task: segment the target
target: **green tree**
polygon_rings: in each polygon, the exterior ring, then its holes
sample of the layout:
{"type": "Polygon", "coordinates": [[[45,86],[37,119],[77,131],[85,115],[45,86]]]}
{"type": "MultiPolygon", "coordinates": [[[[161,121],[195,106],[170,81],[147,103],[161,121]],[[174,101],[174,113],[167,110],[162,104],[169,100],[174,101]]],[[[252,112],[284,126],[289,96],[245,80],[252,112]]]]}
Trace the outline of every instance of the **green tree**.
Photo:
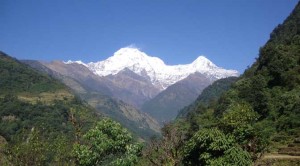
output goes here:
{"type": "Polygon", "coordinates": [[[162,138],[158,140],[159,139],[152,139],[147,148],[145,148],[143,152],[144,156],[146,162],[148,162],[147,164],[143,163],[138,163],[141,165],[160,165],[177,166],[181,164],[182,156],[182,151],[184,144],[185,138],[188,131],[187,126],[179,121],[176,121],[176,125],[175,123],[170,123],[165,125],[162,129],[162,138]]]}
{"type": "Polygon", "coordinates": [[[250,133],[253,127],[251,126],[258,120],[259,116],[258,113],[255,112],[250,105],[246,103],[242,103],[242,104],[237,103],[229,106],[229,108],[225,111],[221,120],[221,127],[227,132],[232,132],[236,139],[240,141],[247,139],[247,134],[251,134],[250,133]]]}
{"type": "Polygon", "coordinates": [[[60,136],[54,139],[50,139],[44,138],[39,130],[32,128],[28,134],[26,130],[21,131],[23,132],[16,136],[13,141],[17,143],[8,145],[5,150],[5,154],[9,160],[12,165],[37,165],[35,166],[51,164],[56,165],[72,165],[71,157],[70,152],[69,154],[70,149],[68,145],[68,140],[64,136],[60,136]]]}
{"type": "Polygon", "coordinates": [[[83,142],[80,144],[76,143],[74,146],[74,154],[76,158],[79,165],[131,165],[137,161],[137,157],[140,153],[141,149],[140,145],[136,144],[132,144],[133,139],[130,133],[118,123],[110,119],[106,118],[97,123],[95,128],[89,130],[83,137],[83,142]]]}
{"type": "Polygon", "coordinates": [[[268,128],[264,128],[258,125],[254,125],[258,122],[259,116],[259,114],[252,109],[251,105],[245,102],[241,102],[243,103],[235,103],[230,105],[228,109],[224,112],[222,118],[221,117],[220,128],[226,133],[230,133],[234,136],[235,140],[239,143],[244,150],[246,150],[251,153],[253,158],[255,159],[259,156],[255,156],[259,153],[266,147],[265,143],[267,138],[261,133],[265,133],[268,128]]]}
{"type": "Polygon", "coordinates": [[[226,135],[221,131],[215,128],[211,129],[201,129],[189,140],[185,146],[184,153],[184,163],[187,165],[222,165],[222,166],[226,165],[230,166],[237,165],[251,165],[251,158],[249,153],[245,151],[237,145],[234,138],[230,135],[226,135]]]}

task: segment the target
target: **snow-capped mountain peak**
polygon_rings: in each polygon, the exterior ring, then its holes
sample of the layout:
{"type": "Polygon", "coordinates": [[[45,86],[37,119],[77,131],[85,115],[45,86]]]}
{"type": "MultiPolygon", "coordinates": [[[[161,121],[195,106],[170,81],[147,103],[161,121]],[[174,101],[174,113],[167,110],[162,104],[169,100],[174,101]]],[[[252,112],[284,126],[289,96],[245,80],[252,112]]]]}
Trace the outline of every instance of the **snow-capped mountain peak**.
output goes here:
{"type": "Polygon", "coordinates": [[[148,56],[143,52],[138,49],[139,48],[128,47],[124,47],[126,48],[122,48],[115,52],[114,55],[115,56],[120,56],[135,57],[143,57],[148,56]]]}
{"type": "Polygon", "coordinates": [[[149,56],[143,52],[142,53],[139,49],[135,48],[127,47],[129,48],[122,48],[116,52],[115,52],[113,56],[103,61],[96,62],[92,62],[87,64],[90,70],[94,72],[96,74],[100,76],[106,76],[111,74],[114,75],[127,68],[140,75],[146,71],[148,75],[149,74],[154,73],[155,70],[160,66],[160,67],[165,66],[164,62],[160,59],[156,57],[153,57],[149,56]]]}
{"type": "Polygon", "coordinates": [[[73,63],[78,63],[87,66],[91,71],[97,75],[101,76],[114,75],[125,69],[129,69],[135,73],[150,80],[152,83],[154,85],[160,89],[164,89],[173,84],[189,76],[189,75],[197,72],[208,75],[209,77],[217,79],[232,76],[238,76],[238,72],[234,70],[226,70],[218,67],[209,60],[204,56],[200,56],[194,61],[190,64],[180,65],[176,65],[170,66],[165,64],[160,58],[156,57],[149,56],[145,53],[141,51],[137,48],[130,47],[126,47],[118,50],[114,55],[103,61],[93,62],[86,64],[80,61],[69,61],[64,63],[68,64],[73,63]]]}
{"type": "Polygon", "coordinates": [[[211,69],[218,68],[217,66],[204,56],[203,55],[199,56],[196,60],[193,61],[191,65],[198,70],[207,70],[211,69]]]}
{"type": "MultiPolygon", "coordinates": [[[[141,51],[137,48],[131,47],[125,47],[120,49],[116,52],[114,54],[112,58],[113,58],[116,60],[123,60],[127,62],[130,61],[130,63],[136,63],[134,64],[141,63],[146,63],[146,61],[149,65],[153,65],[153,63],[158,63],[158,65],[165,65],[163,61],[160,59],[156,57],[153,57],[149,56],[145,53],[141,51]]],[[[128,63],[125,64],[128,65],[128,63]]]]}

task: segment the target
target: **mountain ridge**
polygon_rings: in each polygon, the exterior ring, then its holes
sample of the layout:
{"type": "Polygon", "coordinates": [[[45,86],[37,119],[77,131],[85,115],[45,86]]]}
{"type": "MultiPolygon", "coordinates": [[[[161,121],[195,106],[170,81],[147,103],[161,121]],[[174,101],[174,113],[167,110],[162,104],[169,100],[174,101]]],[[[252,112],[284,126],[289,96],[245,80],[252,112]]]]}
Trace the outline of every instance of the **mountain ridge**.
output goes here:
{"type": "Polygon", "coordinates": [[[221,78],[226,78],[230,76],[238,76],[238,72],[234,70],[227,70],[217,66],[204,56],[200,56],[189,64],[170,65],[166,65],[160,58],[156,57],[150,56],[136,48],[128,47],[119,49],[114,55],[102,61],[86,63],[81,61],[53,62],[42,64],[61,74],[80,81],[86,86],[91,88],[90,91],[95,91],[123,101],[147,113],[152,116],[161,123],[166,122],[176,117],[177,111],[190,104],[194,101],[204,88],[221,78]]]}
{"type": "Polygon", "coordinates": [[[137,74],[150,80],[153,85],[159,89],[163,90],[177,82],[187,77],[191,74],[198,72],[202,74],[205,74],[218,79],[231,76],[237,76],[239,75],[238,71],[234,70],[227,70],[217,66],[204,56],[202,55],[200,56],[190,64],[171,65],[167,65],[159,58],[150,56],[136,48],[130,47],[126,47],[118,50],[114,55],[110,57],[105,60],[96,62],[84,63],[81,61],[69,61],[63,63],[68,64],[77,63],[83,65],[90,69],[93,73],[101,77],[111,75],[115,75],[127,68],[137,74]]]}
{"type": "Polygon", "coordinates": [[[106,80],[101,80],[90,71],[84,66],[77,64],[66,65],[59,61],[55,61],[51,63],[40,62],[38,61],[28,60],[22,62],[28,65],[61,81],[67,86],[83,100],[87,102],[90,106],[96,110],[96,111],[117,121],[134,133],[137,136],[145,140],[149,140],[152,135],[158,135],[160,131],[160,127],[158,123],[151,117],[145,113],[122,101],[113,97],[109,92],[109,87],[107,87],[99,81],[108,81],[106,80]]]}
{"type": "Polygon", "coordinates": [[[141,110],[148,113],[153,117],[157,119],[160,123],[164,123],[168,122],[176,117],[178,113],[178,111],[192,103],[205,88],[213,83],[216,79],[210,78],[203,74],[197,72],[190,75],[186,78],[170,86],[166,89],[150,100],[144,103],[141,110]]]}

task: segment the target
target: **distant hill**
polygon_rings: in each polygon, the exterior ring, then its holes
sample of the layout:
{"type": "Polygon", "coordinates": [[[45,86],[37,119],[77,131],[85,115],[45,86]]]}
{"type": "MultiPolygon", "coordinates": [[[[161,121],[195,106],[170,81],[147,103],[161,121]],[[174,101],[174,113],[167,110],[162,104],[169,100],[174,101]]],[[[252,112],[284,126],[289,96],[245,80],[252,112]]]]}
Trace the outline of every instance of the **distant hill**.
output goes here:
{"type": "Polygon", "coordinates": [[[232,87],[232,84],[236,82],[238,79],[238,77],[230,77],[222,79],[216,81],[211,85],[205,88],[195,101],[190,105],[181,110],[180,111],[177,116],[177,118],[179,118],[187,116],[187,114],[192,113],[197,110],[201,111],[201,106],[208,106],[214,104],[212,103],[216,103],[223,93],[227,91],[228,89],[232,87]]]}
{"type": "Polygon", "coordinates": [[[209,78],[206,74],[195,73],[190,75],[186,78],[170,86],[165,90],[160,93],[155,97],[144,104],[142,108],[143,111],[148,113],[156,119],[161,123],[165,122],[165,123],[175,119],[179,111],[186,106],[192,103],[202,91],[205,88],[211,84],[217,79],[213,78],[209,78]]]}

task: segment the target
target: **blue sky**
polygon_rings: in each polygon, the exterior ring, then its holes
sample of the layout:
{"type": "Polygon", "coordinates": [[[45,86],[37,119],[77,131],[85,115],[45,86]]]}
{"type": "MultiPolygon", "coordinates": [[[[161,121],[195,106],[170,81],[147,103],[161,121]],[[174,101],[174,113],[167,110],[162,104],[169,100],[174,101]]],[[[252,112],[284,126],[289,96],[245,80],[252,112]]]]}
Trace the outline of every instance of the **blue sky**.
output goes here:
{"type": "Polygon", "coordinates": [[[81,60],[85,62],[104,60],[120,48],[133,44],[149,55],[160,57],[169,65],[190,63],[200,55],[204,55],[217,65],[229,69],[235,69],[241,72],[253,63],[258,54],[259,48],[268,40],[270,32],[287,17],[298,2],[297,0],[171,0],[0,0],[0,49],[18,59],[51,60],[81,60]]]}

